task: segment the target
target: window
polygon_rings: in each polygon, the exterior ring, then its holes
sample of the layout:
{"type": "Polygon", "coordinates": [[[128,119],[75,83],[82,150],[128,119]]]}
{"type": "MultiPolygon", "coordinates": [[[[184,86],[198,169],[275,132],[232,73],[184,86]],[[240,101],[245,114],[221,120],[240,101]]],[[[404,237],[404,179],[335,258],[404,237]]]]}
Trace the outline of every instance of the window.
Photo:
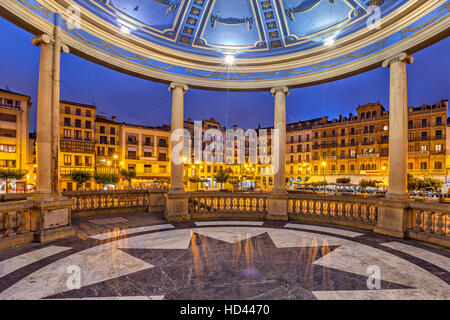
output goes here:
{"type": "Polygon", "coordinates": [[[360,169],[362,171],[366,170],[365,169],[365,165],[363,164],[361,164],[360,169]]]}
{"type": "Polygon", "coordinates": [[[342,150],[340,155],[341,159],[344,159],[345,157],[345,151],[342,150]]]}
{"type": "Polygon", "coordinates": [[[71,126],[71,119],[69,118],[64,118],[64,126],[71,126]]]}
{"type": "Polygon", "coordinates": [[[144,172],[147,173],[151,173],[152,171],[152,165],[150,164],[145,164],[144,167],[144,172]]]}
{"type": "Polygon", "coordinates": [[[79,119],[75,119],[75,127],[80,128],[81,128],[81,120],[79,119]]]}
{"type": "Polygon", "coordinates": [[[428,150],[428,146],[426,145],[422,145],[421,147],[421,151],[426,152],[428,150]]]}
{"type": "Polygon", "coordinates": [[[413,128],[413,120],[409,120],[408,123],[408,128],[411,129],[413,128]]]}
{"type": "Polygon", "coordinates": [[[353,165],[350,165],[350,171],[355,171],[355,165],[351,164],[353,165]]]}
{"type": "Polygon", "coordinates": [[[442,168],[442,162],[435,162],[435,170],[441,170],[442,168]]]}
{"type": "Polygon", "coordinates": [[[115,137],[111,137],[110,139],[110,143],[111,145],[115,145],[116,143],[115,137]]]}
{"type": "Polygon", "coordinates": [[[110,133],[111,135],[115,135],[116,134],[115,127],[110,127],[110,133]]]}
{"type": "Polygon", "coordinates": [[[421,163],[420,164],[420,169],[423,170],[427,170],[428,166],[427,162],[423,162],[421,163]]]}
{"type": "Polygon", "coordinates": [[[110,155],[110,156],[114,154],[115,154],[115,149],[113,148],[108,148],[108,155],[110,155]]]}
{"type": "Polygon", "coordinates": [[[100,136],[100,144],[107,144],[107,136],[100,136]]]}
{"type": "Polygon", "coordinates": [[[78,140],[81,140],[82,138],[82,131],[80,130],[74,130],[74,138],[78,140]]]}
{"type": "Polygon", "coordinates": [[[165,165],[159,165],[159,172],[162,173],[166,173],[167,169],[165,165]]]}
{"type": "Polygon", "coordinates": [[[340,171],[345,171],[345,165],[341,165],[340,167],[340,171]]]}
{"type": "Polygon", "coordinates": [[[167,140],[165,139],[159,139],[159,147],[167,147],[167,140]]]}
{"type": "Polygon", "coordinates": [[[421,139],[423,140],[427,140],[428,136],[428,133],[426,132],[422,132],[421,135],[421,139]]]}
{"type": "Polygon", "coordinates": [[[336,166],[334,165],[331,166],[331,171],[336,171],[336,166]]]}
{"type": "Polygon", "coordinates": [[[136,151],[128,150],[128,159],[137,159],[137,153],[136,151]]]}
{"type": "Polygon", "coordinates": [[[159,153],[158,160],[161,161],[166,161],[167,157],[166,159],[166,153],[159,153]]]}
{"type": "Polygon", "coordinates": [[[86,117],[91,117],[91,111],[90,110],[86,110],[86,117]]]}
{"type": "Polygon", "coordinates": [[[85,156],[85,166],[92,166],[92,162],[91,159],[93,159],[89,156],[85,156]]]}
{"type": "Polygon", "coordinates": [[[85,128],[87,129],[91,129],[91,121],[86,121],[85,124],[85,128]]]}
{"type": "Polygon", "coordinates": [[[76,111],[76,115],[79,116],[81,115],[81,109],[77,108],[76,111]]]}
{"type": "Polygon", "coordinates": [[[91,141],[91,132],[87,131],[85,131],[85,141],[91,141]]]}
{"type": "Polygon", "coordinates": [[[65,109],[65,114],[70,114],[71,110],[69,109],[71,108],[66,106],[65,109]]]}
{"type": "Polygon", "coordinates": [[[346,135],[345,129],[341,129],[341,136],[345,136],[345,133],[346,135]]]}
{"type": "Polygon", "coordinates": [[[15,168],[16,166],[16,161],[14,160],[0,160],[0,167],[4,167],[15,168]]]}
{"type": "Polygon", "coordinates": [[[389,141],[389,136],[388,135],[384,135],[382,138],[382,143],[388,143],[389,141]]]}
{"type": "Polygon", "coordinates": [[[67,166],[71,166],[72,164],[72,156],[69,154],[65,154],[64,157],[64,165],[67,166]]]}
{"type": "Polygon", "coordinates": [[[131,135],[129,136],[128,137],[128,143],[131,144],[135,144],[137,143],[137,139],[136,136],[132,135],[131,135]]]}
{"type": "Polygon", "coordinates": [[[136,165],[134,164],[128,164],[128,171],[136,171],[136,165]]]}
{"type": "Polygon", "coordinates": [[[437,130],[435,131],[436,139],[442,139],[442,130],[437,130]]]}
{"type": "Polygon", "coordinates": [[[408,170],[413,170],[414,166],[414,164],[412,163],[408,163],[408,170]]]}
{"type": "Polygon", "coordinates": [[[297,152],[302,152],[302,145],[298,145],[297,148],[297,152]]]}
{"type": "Polygon", "coordinates": [[[437,117],[436,120],[436,125],[442,125],[442,118],[441,117],[437,117]]]}
{"type": "Polygon", "coordinates": [[[11,153],[15,153],[16,151],[16,146],[14,145],[0,145],[0,152],[11,153]]]}
{"type": "Polygon", "coordinates": [[[436,146],[435,144],[435,149],[436,153],[439,153],[443,151],[443,145],[441,144],[437,144],[436,146]]]}
{"type": "Polygon", "coordinates": [[[77,155],[75,157],[75,166],[82,166],[82,157],[77,155]]]}
{"type": "Polygon", "coordinates": [[[428,123],[427,119],[422,119],[422,127],[427,127],[427,123],[428,123]]]}
{"type": "Polygon", "coordinates": [[[351,150],[350,152],[350,156],[351,158],[355,158],[356,156],[356,151],[355,150],[351,150]]]}
{"type": "Polygon", "coordinates": [[[351,128],[351,135],[354,135],[355,133],[355,128],[351,128]]]}
{"type": "Polygon", "coordinates": [[[71,137],[71,130],[69,129],[64,129],[63,133],[63,137],[67,139],[70,139],[71,137]]]}
{"type": "Polygon", "coordinates": [[[105,126],[100,126],[100,133],[105,134],[106,133],[105,126]]]}

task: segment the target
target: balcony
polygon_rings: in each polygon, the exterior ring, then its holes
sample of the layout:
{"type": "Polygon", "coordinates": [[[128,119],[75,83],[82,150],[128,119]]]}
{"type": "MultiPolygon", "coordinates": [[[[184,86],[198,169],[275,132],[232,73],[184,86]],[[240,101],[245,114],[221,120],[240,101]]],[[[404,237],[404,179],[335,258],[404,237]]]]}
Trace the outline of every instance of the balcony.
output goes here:
{"type": "Polygon", "coordinates": [[[359,154],[356,156],[360,159],[372,158],[376,158],[380,157],[380,154],[376,153],[372,153],[374,154],[359,154]]]}
{"type": "Polygon", "coordinates": [[[85,141],[62,140],[61,140],[60,143],[60,147],[61,151],[66,152],[91,153],[95,153],[95,144],[91,142],[85,141]]]}
{"type": "Polygon", "coordinates": [[[410,151],[407,153],[411,156],[429,156],[430,152],[428,151],[424,151],[420,150],[422,151],[410,151]]]}

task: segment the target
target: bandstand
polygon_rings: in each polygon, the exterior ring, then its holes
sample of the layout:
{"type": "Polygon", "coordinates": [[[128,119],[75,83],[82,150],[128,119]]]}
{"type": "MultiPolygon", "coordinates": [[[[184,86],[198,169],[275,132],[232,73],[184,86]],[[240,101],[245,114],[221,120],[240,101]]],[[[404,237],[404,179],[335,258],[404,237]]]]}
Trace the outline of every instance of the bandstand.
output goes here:
{"type": "MultiPolygon", "coordinates": [[[[273,191],[267,194],[206,194],[185,192],[183,185],[183,163],[171,162],[171,188],[167,194],[159,192],[141,201],[151,207],[154,202],[166,211],[165,217],[170,222],[206,218],[255,218],[281,221],[294,220],[331,223],[359,228],[399,238],[409,237],[449,246],[449,205],[417,203],[410,200],[407,190],[407,153],[408,137],[407,66],[414,62],[414,53],[448,36],[450,28],[450,2],[446,0],[304,0],[152,0],[144,1],[120,0],[0,0],[0,15],[34,35],[33,44],[40,47],[37,132],[37,191],[26,200],[14,202],[14,210],[19,213],[31,210],[34,237],[43,242],[73,235],[70,225],[70,212],[83,209],[89,195],[74,194],[75,204],[58,190],[58,158],[60,99],[60,54],[72,54],[120,72],[152,81],[164,82],[172,93],[172,130],[183,129],[184,113],[184,96],[189,94],[189,88],[226,91],[270,91],[274,98],[274,128],[279,131],[280,149],[274,156],[279,164],[285,164],[286,126],[286,106],[289,90],[329,82],[382,67],[389,69],[390,92],[389,117],[389,136],[389,190],[386,198],[373,200],[321,195],[289,194],[285,187],[284,165],[274,174],[273,191]]],[[[21,218],[16,221],[18,231],[25,227],[21,218]]],[[[10,204],[0,212],[12,211],[10,204]]],[[[183,139],[172,140],[172,147],[183,139]]]]}

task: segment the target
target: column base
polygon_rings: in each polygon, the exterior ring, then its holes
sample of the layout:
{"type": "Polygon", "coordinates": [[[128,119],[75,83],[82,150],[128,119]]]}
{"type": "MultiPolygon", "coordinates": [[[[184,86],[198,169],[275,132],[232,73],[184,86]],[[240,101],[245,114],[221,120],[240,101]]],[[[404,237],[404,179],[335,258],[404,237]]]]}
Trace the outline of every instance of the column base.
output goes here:
{"type": "Polygon", "coordinates": [[[268,199],[268,212],[266,220],[275,221],[289,221],[287,210],[288,210],[288,193],[284,190],[274,190],[271,194],[268,199]]]}
{"type": "Polygon", "coordinates": [[[190,217],[188,209],[188,204],[189,198],[188,193],[184,192],[175,192],[171,190],[166,195],[166,211],[164,215],[167,221],[171,222],[186,221],[190,220],[190,217]]]}
{"type": "Polygon", "coordinates": [[[399,201],[397,197],[396,200],[391,199],[383,201],[383,204],[379,208],[377,225],[374,228],[374,232],[377,233],[394,237],[399,238],[405,238],[406,236],[407,230],[411,228],[412,224],[412,216],[408,207],[408,201],[399,201]]]}
{"type": "Polygon", "coordinates": [[[42,242],[46,242],[64,238],[70,237],[75,235],[75,229],[71,227],[71,208],[73,203],[72,199],[64,198],[48,200],[47,198],[41,198],[39,194],[37,197],[30,197],[34,203],[33,207],[31,210],[31,230],[35,232],[35,241],[42,242]]]}

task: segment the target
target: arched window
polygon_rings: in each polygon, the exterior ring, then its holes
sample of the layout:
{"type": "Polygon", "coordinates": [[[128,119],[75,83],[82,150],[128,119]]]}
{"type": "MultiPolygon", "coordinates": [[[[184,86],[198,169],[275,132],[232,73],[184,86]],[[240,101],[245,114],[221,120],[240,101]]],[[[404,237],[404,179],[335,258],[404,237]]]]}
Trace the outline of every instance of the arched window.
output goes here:
{"type": "Polygon", "coordinates": [[[364,133],[368,133],[368,126],[365,126],[364,129],[364,133]]]}
{"type": "Polygon", "coordinates": [[[372,164],[372,170],[376,170],[377,169],[377,165],[376,164],[372,164]]]}
{"type": "Polygon", "coordinates": [[[360,169],[362,171],[366,170],[365,169],[365,165],[363,164],[361,164],[360,169]]]}
{"type": "Polygon", "coordinates": [[[369,112],[367,112],[366,117],[368,119],[372,118],[371,117],[371,113],[369,112]]]}
{"type": "Polygon", "coordinates": [[[376,118],[377,116],[377,111],[373,111],[372,114],[372,118],[376,118]]]}
{"type": "Polygon", "coordinates": [[[362,113],[361,115],[361,119],[365,119],[365,113],[362,113]]]}
{"type": "Polygon", "coordinates": [[[355,139],[351,139],[351,145],[354,146],[355,144],[355,139]]]}
{"type": "Polygon", "coordinates": [[[354,171],[355,169],[355,165],[351,164],[353,165],[350,165],[350,171],[354,171]]]}
{"type": "Polygon", "coordinates": [[[345,171],[345,165],[341,165],[340,167],[340,171],[345,171]]]}
{"type": "Polygon", "coordinates": [[[435,162],[435,170],[439,170],[442,169],[442,162],[435,162]]]}

